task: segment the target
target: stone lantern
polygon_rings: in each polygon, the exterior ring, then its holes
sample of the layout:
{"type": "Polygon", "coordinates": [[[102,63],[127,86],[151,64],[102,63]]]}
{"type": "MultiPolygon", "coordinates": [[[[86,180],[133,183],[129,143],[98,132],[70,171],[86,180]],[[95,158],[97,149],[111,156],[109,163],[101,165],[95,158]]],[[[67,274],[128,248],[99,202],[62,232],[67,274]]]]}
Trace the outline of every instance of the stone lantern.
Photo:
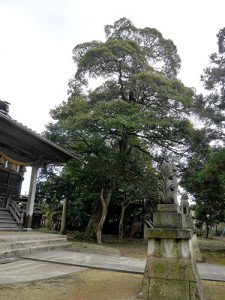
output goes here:
{"type": "Polygon", "coordinates": [[[175,165],[166,162],[162,164],[158,177],[158,188],[159,202],[157,209],[153,216],[154,229],[147,229],[148,248],[146,264],[143,281],[143,300],[204,300],[203,291],[192,248],[192,231],[186,227],[183,215],[180,210],[177,199],[177,188],[176,169],[175,165]]]}

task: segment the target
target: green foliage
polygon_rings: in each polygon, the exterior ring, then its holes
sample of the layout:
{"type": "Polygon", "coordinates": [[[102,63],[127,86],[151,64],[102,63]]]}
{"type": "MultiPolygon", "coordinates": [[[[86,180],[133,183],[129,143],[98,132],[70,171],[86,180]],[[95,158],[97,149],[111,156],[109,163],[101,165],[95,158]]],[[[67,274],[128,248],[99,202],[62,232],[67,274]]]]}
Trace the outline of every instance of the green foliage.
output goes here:
{"type": "Polygon", "coordinates": [[[195,154],[189,162],[188,168],[184,171],[183,184],[186,189],[195,196],[196,202],[196,218],[201,223],[205,222],[207,226],[223,221],[225,217],[224,213],[225,209],[225,186],[224,181],[225,171],[225,150],[217,147],[223,145],[224,141],[225,107],[225,91],[224,87],[225,69],[225,27],[219,31],[217,36],[218,40],[218,52],[210,55],[210,66],[204,70],[204,74],[201,78],[205,87],[209,92],[205,98],[201,95],[197,97],[198,100],[195,104],[206,122],[208,128],[201,131],[195,135],[195,139],[194,148],[195,154]],[[214,139],[215,148],[210,148],[209,143],[214,139]],[[205,131],[204,135],[201,134],[205,131]]]}
{"type": "Polygon", "coordinates": [[[202,165],[199,164],[199,169],[195,170],[192,168],[187,172],[183,182],[186,189],[190,192],[194,194],[196,201],[196,213],[195,217],[201,223],[206,222],[207,225],[212,225],[220,222],[224,222],[225,218],[225,149],[222,149],[213,151],[208,155],[208,159],[204,162],[202,160],[202,165]]]}
{"type": "Polygon", "coordinates": [[[134,26],[131,21],[125,18],[121,18],[112,25],[105,25],[105,31],[107,39],[112,39],[130,41],[136,43],[139,47],[148,63],[153,67],[154,66],[158,69],[160,65],[161,72],[168,76],[176,76],[177,72],[180,67],[180,59],[177,53],[176,47],[171,40],[164,39],[162,35],[159,31],[154,28],[147,28],[141,29],[134,26]]]}
{"type": "Polygon", "coordinates": [[[70,197],[73,204],[74,215],[83,216],[80,222],[84,226],[90,216],[90,211],[98,211],[104,201],[107,209],[106,197],[112,193],[111,206],[118,207],[127,203],[142,205],[146,202],[150,212],[155,203],[155,179],[152,167],[152,160],[157,150],[170,152],[182,155],[194,149],[192,141],[198,139],[189,118],[195,104],[194,91],[186,87],[175,77],[180,65],[180,60],[173,42],[163,38],[161,33],[155,29],[147,28],[141,29],[137,28],[128,20],[124,18],[110,25],[105,26],[106,42],[94,41],[77,45],[73,51],[73,58],[77,66],[77,70],[74,79],[69,82],[70,92],[69,99],[51,111],[51,115],[55,121],[47,127],[46,136],[50,139],[77,153],[80,162],[72,162],[67,166],[65,173],[73,187],[70,197]],[[99,86],[91,91],[87,91],[90,77],[98,79],[99,86]],[[100,193],[105,196],[99,207],[100,193]]]}
{"type": "MultiPolygon", "coordinates": [[[[222,28],[217,35],[218,41],[218,52],[210,54],[210,66],[204,70],[204,74],[201,78],[204,83],[205,88],[211,92],[206,98],[206,109],[207,115],[212,122],[218,127],[223,129],[225,122],[225,62],[225,28],[222,28]]],[[[224,137],[224,132],[220,130],[220,137],[224,137]]]]}

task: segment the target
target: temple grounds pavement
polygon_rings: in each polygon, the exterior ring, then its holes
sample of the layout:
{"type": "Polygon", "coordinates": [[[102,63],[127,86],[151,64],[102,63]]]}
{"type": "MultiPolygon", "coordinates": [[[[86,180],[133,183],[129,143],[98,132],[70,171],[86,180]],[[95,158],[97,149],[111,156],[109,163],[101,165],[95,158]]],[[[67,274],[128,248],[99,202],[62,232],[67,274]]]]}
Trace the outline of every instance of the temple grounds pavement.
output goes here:
{"type": "MultiPolygon", "coordinates": [[[[47,251],[39,252],[10,259],[4,263],[0,264],[0,285],[13,284],[21,282],[28,282],[61,276],[76,272],[89,268],[137,274],[143,274],[145,265],[145,259],[128,257],[122,256],[118,254],[109,255],[92,253],[78,252],[71,250],[57,250],[53,251],[47,251]]],[[[221,281],[225,282],[225,266],[221,266],[207,263],[198,263],[197,266],[202,280],[221,281]]]]}

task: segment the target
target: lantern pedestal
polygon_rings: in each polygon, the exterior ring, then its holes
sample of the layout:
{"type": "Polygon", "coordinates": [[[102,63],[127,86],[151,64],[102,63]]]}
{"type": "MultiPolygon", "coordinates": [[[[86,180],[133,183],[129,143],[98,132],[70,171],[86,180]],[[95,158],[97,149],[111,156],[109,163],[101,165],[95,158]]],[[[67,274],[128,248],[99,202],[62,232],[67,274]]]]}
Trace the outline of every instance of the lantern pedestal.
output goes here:
{"type": "Polygon", "coordinates": [[[158,204],[158,210],[154,215],[154,222],[155,229],[146,229],[146,236],[148,240],[148,249],[147,258],[143,281],[143,300],[204,300],[203,291],[199,275],[193,253],[192,242],[192,231],[188,229],[183,229],[183,217],[176,204],[158,204]]]}

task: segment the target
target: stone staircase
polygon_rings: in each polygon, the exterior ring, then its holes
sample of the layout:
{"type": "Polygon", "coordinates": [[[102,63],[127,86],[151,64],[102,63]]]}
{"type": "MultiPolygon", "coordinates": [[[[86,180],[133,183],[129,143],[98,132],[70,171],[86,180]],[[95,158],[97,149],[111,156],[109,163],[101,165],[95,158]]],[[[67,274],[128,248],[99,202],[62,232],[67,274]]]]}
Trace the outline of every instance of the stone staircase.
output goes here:
{"type": "Polygon", "coordinates": [[[17,223],[12,216],[9,210],[1,208],[0,209],[0,231],[15,231],[20,230],[20,229],[17,223]]]}
{"type": "Polygon", "coordinates": [[[12,257],[28,254],[39,251],[45,251],[63,249],[70,247],[72,244],[67,241],[67,237],[62,235],[56,234],[39,233],[27,232],[18,232],[12,233],[0,233],[0,260],[3,260],[12,257]]]}

